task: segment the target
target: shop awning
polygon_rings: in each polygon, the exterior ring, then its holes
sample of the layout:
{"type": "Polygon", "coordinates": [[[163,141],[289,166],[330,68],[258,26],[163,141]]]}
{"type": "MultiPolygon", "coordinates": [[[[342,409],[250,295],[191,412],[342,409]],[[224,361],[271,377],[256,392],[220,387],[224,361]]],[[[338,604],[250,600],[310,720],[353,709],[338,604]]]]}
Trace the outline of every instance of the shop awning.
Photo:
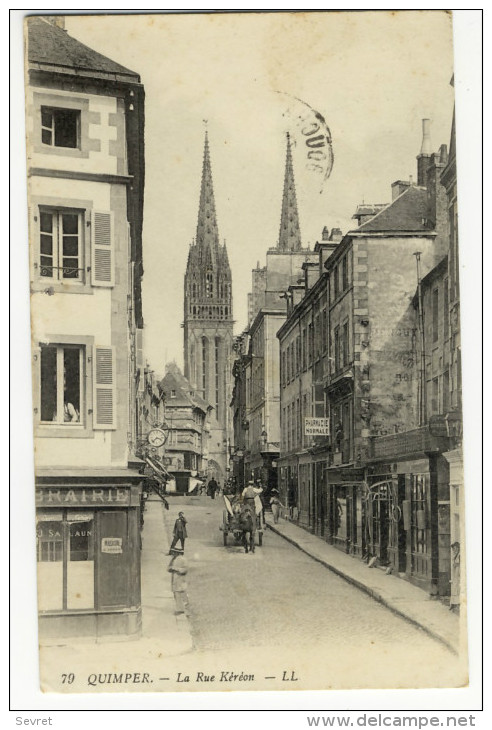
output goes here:
{"type": "Polygon", "coordinates": [[[162,480],[167,481],[173,478],[171,474],[165,469],[165,467],[152,457],[146,455],[145,461],[151,470],[153,474],[158,480],[162,480]]]}

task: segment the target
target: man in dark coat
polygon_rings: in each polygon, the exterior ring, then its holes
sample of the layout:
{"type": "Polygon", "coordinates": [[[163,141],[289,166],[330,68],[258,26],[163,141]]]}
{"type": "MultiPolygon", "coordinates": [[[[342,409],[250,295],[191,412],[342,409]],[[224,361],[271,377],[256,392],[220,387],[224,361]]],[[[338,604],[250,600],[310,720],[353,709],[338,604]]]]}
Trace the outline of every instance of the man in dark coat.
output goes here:
{"type": "Polygon", "coordinates": [[[182,550],[184,551],[185,540],[187,537],[187,533],[186,526],[187,522],[183,512],[179,512],[179,514],[174,526],[173,533],[173,538],[169,553],[171,554],[176,545],[178,541],[180,541],[182,550]]]}
{"type": "Polygon", "coordinates": [[[214,477],[212,477],[208,484],[208,492],[211,498],[215,500],[215,496],[217,489],[218,491],[218,485],[214,477]]]}

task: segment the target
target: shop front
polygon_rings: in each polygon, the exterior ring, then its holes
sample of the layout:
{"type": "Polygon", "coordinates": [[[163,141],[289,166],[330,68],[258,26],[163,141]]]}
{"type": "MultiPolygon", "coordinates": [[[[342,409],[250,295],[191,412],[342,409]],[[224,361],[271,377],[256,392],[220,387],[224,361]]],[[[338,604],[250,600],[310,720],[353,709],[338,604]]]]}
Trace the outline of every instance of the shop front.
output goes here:
{"type": "Polygon", "coordinates": [[[326,471],[329,461],[329,453],[325,447],[319,450],[313,449],[312,464],[313,498],[313,509],[312,522],[314,533],[320,537],[324,538],[328,535],[329,529],[328,494],[328,487],[326,475],[326,471]]]}
{"type": "Polygon", "coordinates": [[[465,539],[464,512],[464,492],[463,459],[462,448],[458,447],[443,454],[449,466],[450,510],[450,586],[451,606],[457,607],[464,599],[466,581],[464,575],[464,571],[462,567],[466,564],[463,558],[465,539]]]}
{"type": "Polygon", "coordinates": [[[366,519],[367,549],[369,557],[376,557],[381,565],[391,567],[393,571],[434,596],[448,596],[450,588],[450,510],[448,465],[442,454],[429,452],[409,459],[400,459],[392,463],[371,465],[367,471],[366,519]]]}
{"type": "Polygon", "coordinates": [[[314,501],[313,496],[312,473],[311,455],[308,453],[303,453],[298,456],[298,524],[306,530],[314,531],[314,501]]]}
{"type": "Polygon", "coordinates": [[[367,479],[367,487],[363,506],[364,520],[364,540],[367,558],[376,557],[380,565],[391,567],[392,572],[399,573],[406,573],[406,537],[404,529],[402,506],[405,499],[405,476],[392,473],[391,465],[384,464],[368,470],[367,479]]]}
{"type": "Polygon", "coordinates": [[[326,470],[328,518],[327,523],[327,540],[337,548],[347,553],[360,555],[364,554],[363,507],[363,501],[365,489],[364,474],[362,469],[347,467],[338,468],[328,467],[326,470]]]}
{"type": "Polygon", "coordinates": [[[139,635],[141,628],[140,565],[140,503],[142,476],[126,469],[84,470],[55,474],[56,470],[39,470],[36,482],[36,507],[39,631],[41,637],[82,636],[139,635]]]}
{"type": "Polygon", "coordinates": [[[280,478],[279,483],[281,500],[286,507],[288,519],[297,523],[299,518],[300,504],[308,504],[309,497],[304,493],[301,497],[299,486],[299,473],[297,456],[289,456],[280,459],[280,478]]]}

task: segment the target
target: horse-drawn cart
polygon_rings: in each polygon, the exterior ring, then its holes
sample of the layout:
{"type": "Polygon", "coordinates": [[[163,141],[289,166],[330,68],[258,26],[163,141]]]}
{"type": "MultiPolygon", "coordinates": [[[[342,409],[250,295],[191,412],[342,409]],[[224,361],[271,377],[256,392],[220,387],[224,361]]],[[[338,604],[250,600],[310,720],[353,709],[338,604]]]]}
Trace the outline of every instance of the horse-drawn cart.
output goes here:
{"type": "Polygon", "coordinates": [[[263,514],[261,501],[259,497],[255,500],[256,518],[255,525],[253,522],[253,512],[250,508],[242,504],[239,499],[232,499],[224,494],[225,509],[223,511],[223,519],[220,529],[223,534],[223,543],[226,547],[228,543],[228,535],[231,534],[234,540],[236,545],[243,545],[248,553],[248,544],[246,536],[249,534],[250,549],[254,553],[255,536],[258,535],[258,545],[262,546],[264,526],[263,514]]]}

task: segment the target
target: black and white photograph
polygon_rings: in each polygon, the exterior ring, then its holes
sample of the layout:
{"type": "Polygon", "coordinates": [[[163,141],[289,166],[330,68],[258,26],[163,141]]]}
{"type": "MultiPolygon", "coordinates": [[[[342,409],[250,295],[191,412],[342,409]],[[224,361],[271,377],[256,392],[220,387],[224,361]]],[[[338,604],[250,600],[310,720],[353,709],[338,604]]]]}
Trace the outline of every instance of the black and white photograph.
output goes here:
{"type": "Polygon", "coordinates": [[[32,543],[36,577],[40,692],[68,695],[448,689],[469,686],[465,453],[467,433],[463,427],[462,346],[460,185],[456,162],[461,153],[453,53],[453,12],[444,10],[149,13],[25,13],[24,42],[33,442],[32,543]]]}

